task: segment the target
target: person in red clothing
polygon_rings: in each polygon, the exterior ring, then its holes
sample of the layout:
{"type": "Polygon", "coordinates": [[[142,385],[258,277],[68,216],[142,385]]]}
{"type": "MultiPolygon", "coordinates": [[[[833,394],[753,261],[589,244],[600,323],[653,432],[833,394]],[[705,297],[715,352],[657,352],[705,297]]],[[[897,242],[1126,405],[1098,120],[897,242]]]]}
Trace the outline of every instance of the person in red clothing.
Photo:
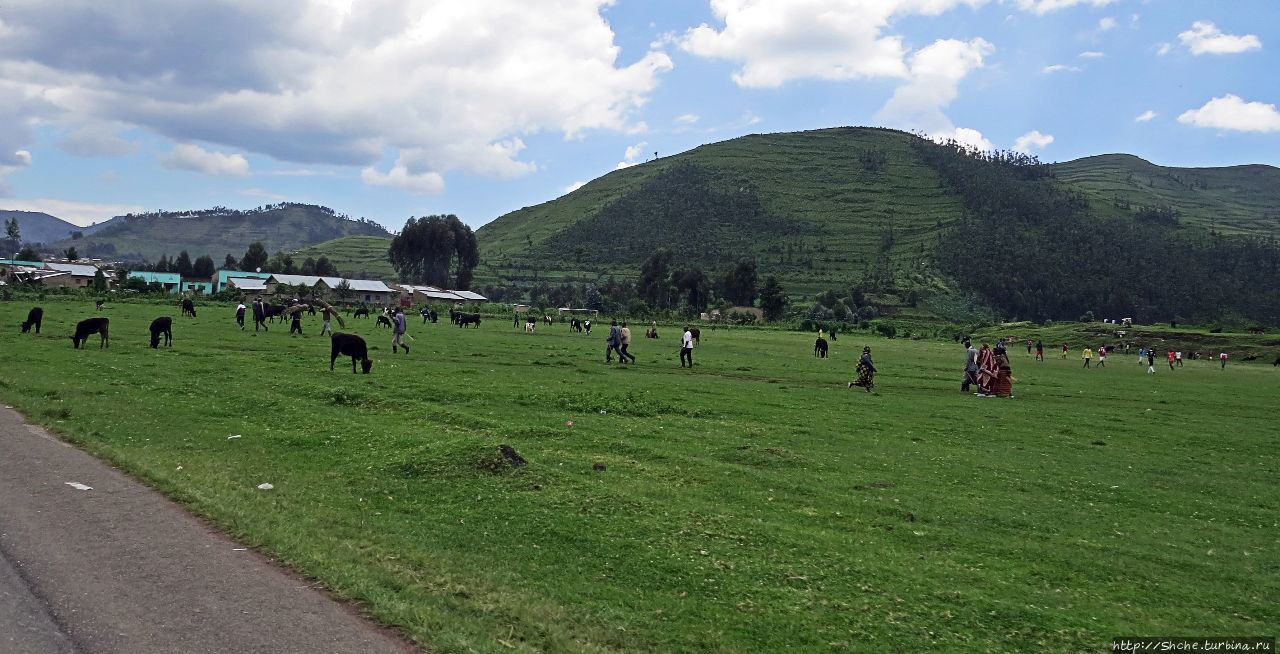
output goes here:
{"type": "Polygon", "coordinates": [[[1175,356],[1176,356],[1174,351],[1171,350],[1166,353],[1168,364],[1171,370],[1173,370],[1175,366],[1175,356]]]}

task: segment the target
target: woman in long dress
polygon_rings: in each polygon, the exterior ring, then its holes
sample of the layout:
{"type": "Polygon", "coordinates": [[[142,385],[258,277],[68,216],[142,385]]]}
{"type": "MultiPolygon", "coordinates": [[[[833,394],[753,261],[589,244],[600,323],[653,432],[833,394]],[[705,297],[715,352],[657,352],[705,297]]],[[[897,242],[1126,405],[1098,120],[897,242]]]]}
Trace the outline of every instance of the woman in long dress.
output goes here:
{"type": "Polygon", "coordinates": [[[993,386],[994,395],[1000,397],[1013,398],[1012,386],[1013,380],[1011,372],[1011,368],[1007,354],[1004,348],[996,348],[994,358],[997,371],[993,386]]]}
{"type": "Polygon", "coordinates": [[[995,360],[995,352],[984,342],[978,353],[978,371],[977,378],[979,390],[977,394],[981,396],[994,395],[994,385],[999,372],[995,360]]]}

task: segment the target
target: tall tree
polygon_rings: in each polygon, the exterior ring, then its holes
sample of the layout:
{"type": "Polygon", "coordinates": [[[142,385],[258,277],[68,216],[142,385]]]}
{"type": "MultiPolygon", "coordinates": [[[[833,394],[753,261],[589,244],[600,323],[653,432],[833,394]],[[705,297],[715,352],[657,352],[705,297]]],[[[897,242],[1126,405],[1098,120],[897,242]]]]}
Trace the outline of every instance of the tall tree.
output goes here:
{"type": "Polygon", "coordinates": [[[193,275],[193,265],[190,256],[186,250],[181,250],[175,263],[175,270],[181,277],[189,277],[193,275]]]}
{"type": "Polygon", "coordinates": [[[453,214],[429,216],[419,219],[411,217],[400,232],[392,241],[388,250],[388,259],[397,271],[401,281],[426,284],[464,289],[470,285],[474,268],[478,262],[478,246],[473,231],[453,214]]]}
{"type": "Polygon", "coordinates": [[[21,234],[19,225],[16,217],[5,220],[5,236],[9,243],[9,250],[14,250],[20,247],[21,241],[21,234]]]}
{"type": "Polygon", "coordinates": [[[232,254],[228,253],[224,260],[223,268],[227,270],[237,270],[239,265],[237,260],[232,254]]]}
{"type": "Polygon", "coordinates": [[[64,257],[69,260],[73,261],[79,259],[78,252],[74,246],[68,248],[64,250],[64,257]]]}
{"type": "Polygon", "coordinates": [[[17,259],[23,261],[40,261],[39,254],[34,249],[29,246],[24,246],[18,254],[17,259]]]}
{"type": "Polygon", "coordinates": [[[340,277],[341,275],[336,266],[324,255],[322,255],[315,260],[315,275],[324,276],[340,277]]]}
{"type": "Polygon", "coordinates": [[[701,312],[706,309],[710,299],[710,282],[704,271],[697,267],[686,268],[672,272],[672,285],[682,294],[684,302],[691,308],[701,312]]]}
{"type": "Polygon", "coordinates": [[[314,259],[310,257],[305,258],[300,267],[300,274],[305,275],[314,275],[318,274],[316,271],[316,264],[314,259]]]}
{"type": "Polygon", "coordinates": [[[768,276],[760,290],[760,307],[766,320],[773,321],[782,318],[785,313],[788,301],[778,280],[773,276],[768,276]]]}
{"type": "Polygon", "coordinates": [[[720,286],[721,295],[735,304],[742,306],[751,305],[757,294],[757,288],[758,280],[756,262],[745,260],[739,262],[732,270],[727,273],[720,286]]]}
{"type": "Polygon", "coordinates": [[[261,242],[255,242],[250,245],[240,263],[240,270],[248,272],[252,272],[265,267],[269,259],[269,255],[265,248],[261,242]]]}
{"type": "Polygon", "coordinates": [[[109,286],[105,274],[101,269],[96,269],[92,287],[95,292],[105,292],[109,286]]]}
{"type": "Polygon", "coordinates": [[[216,272],[216,268],[213,259],[208,255],[202,255],[193,262],[191,276],[200,278],[211,279],[216,272]]]}
{"type": "Polygon", "coordinates": [[[650,256],[642,265],[637,289],[640,296],[649,306],[658,309],[670,308],[671,303],[671,295],[670,274],[673,256],[671,251],[667,249],[659,249],[650,256]]]}

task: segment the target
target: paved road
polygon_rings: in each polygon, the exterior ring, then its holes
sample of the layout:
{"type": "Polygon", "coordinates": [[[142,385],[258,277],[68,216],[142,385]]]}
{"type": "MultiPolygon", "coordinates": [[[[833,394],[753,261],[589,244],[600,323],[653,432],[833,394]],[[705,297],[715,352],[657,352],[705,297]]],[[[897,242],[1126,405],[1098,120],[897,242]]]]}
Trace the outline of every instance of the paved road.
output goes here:
{"type": "Polygon", "coordinates": [[[251,551],[237,551],[241,546],[190,516],[179,506],[88,455],[25,423],[15,411],[0,408],[0,654],[215,653],[402,653],[415,651],[392,635],[251,551]],[[93,490],[77,490],[66,482],[88,485],[93,490]]]}

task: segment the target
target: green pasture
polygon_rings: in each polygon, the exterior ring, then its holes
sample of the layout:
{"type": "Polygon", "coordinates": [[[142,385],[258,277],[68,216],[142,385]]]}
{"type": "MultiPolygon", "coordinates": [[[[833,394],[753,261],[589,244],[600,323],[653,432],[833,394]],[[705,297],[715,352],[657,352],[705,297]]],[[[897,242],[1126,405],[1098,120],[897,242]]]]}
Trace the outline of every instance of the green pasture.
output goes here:
{"type": "Polygon", "coordinates": [[[603,363],[604,320],[589,338],[557,325],[527,335],[496,318],[471,331],[410,316],[411,354],[391,354],[389,333],[366,320],[347,322],[374,347],[372,375],[353,375],[347,358],[331,373],[318,319],[306,317],[303,338],[278,323],[265,333],[237,330],[229,306],[200,306],[198,319],[180,318],[176,305],[110,304],[112,346],[71,349],[72,323],[93,314],[92,301],[46,300],[42,335],[17,333],[31,302],[0,302],[0,399],[206,516],[240,539],[285,561],[432,650],[451,652],[554,652],[1103,651],[1117,635],[1274,635],[1280,622],[1280,431],[1275,424],[1280,372],[1269,364],[1197,362],[1150,376],[1133,356],[1114,356],[1103,370],[1080,370],[1078,342],[1065,362],[1051,346],[1043,364],[1013,348],[1016,400],[980,398],[958,392],[964,351],[956,343],[842,335],[825,361],[812,357],[813,335],[769,330],[704,330],[693,371],[678,368],[675,326],[661,326],[659,341],[646,340],[637,325],[633,366],[603,363]],[[845,387],[862,345],[871,345],[880,373],[874,395],[845,387]],[[174,348],[149,350],[147,324],[159,314],[175,317],[174,348]],[[498,453],[507,443],[529,462],[516,470],[498,453]]]}

